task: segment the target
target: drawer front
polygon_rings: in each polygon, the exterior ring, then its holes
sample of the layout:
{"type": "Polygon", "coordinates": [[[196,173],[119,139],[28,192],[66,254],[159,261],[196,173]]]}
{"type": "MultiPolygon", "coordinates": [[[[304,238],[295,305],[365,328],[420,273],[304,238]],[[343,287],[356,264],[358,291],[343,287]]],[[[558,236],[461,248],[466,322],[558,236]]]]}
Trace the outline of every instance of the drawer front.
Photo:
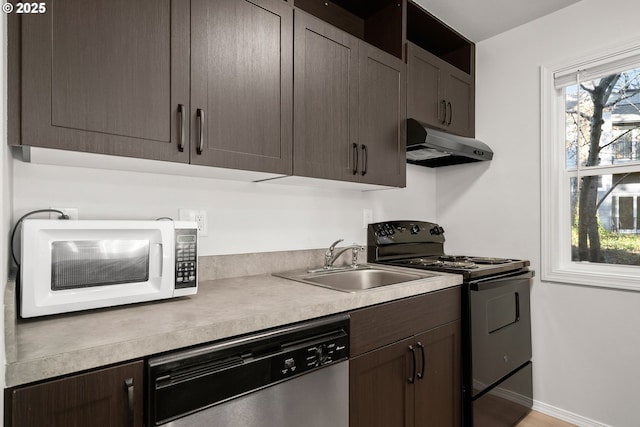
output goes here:
{"type": "Polygon", "coordinates": [[[422,295],[358,310],[350,313],[351,318],[350,329],[350,353],[352,357],[383,346],[433,328],[460,318],[461,296],[461,286],[454,287],[422,295]]]}

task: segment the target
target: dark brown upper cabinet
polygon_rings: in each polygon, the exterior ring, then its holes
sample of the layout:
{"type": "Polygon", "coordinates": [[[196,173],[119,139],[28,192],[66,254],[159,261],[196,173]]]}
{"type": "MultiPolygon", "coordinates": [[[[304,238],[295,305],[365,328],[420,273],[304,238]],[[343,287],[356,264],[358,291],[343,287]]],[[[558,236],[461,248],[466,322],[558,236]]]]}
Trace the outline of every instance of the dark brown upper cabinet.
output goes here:
{"type": "Polygon", "coordinates": [[[292,115],[292,7],[282,0],[218,0],[214,1],[162,0],[69,0],[62,2],[46,2],[47,14],[24,16],[11,22],[12,40],[18,36],[22,61],[19,68],[9,69],[21,82],[20,137],[20,143],[26,145],[173,161],[237,169],[285,174],[291,173],[292,115]]]}
{"type": "Polygon", "coordinates": [[[280,0],[191,0],[191,162],[196,164],[275,173],[290,174],[292,169],[292,103],[293,11],[291,6],[280,0]]]}
{"type": "Polygon", "coordinates": [[[295,9],[294,47],[294,175],[401,187],[405,185],[404,145],[404,119],[406,115],[406,67],[403,61],[362,41],[346,32],[302,11],[295,9]]]}
{"type": "Polygon", "coordinates": [[[81,426],[104,427],[143,427],[143,392],[144,386],[142,361],[126,364],[28,386],[20,387],[6,391],[8,404],[6,423],[7,427],[39,427],[43,426],[56,427],[81,426]]]}
{"type": "MultiPolygon", "coordinates": [[[[189,162],[189,148],[179,149],[180,144],[188,145],[189,69],[189,1],[143,0],[133,2],[126,0],[71,0],[55,2],[48,0],[45,13],[24,15],[20,19],[14,14],[10,16],[10,44],[14,47],[18,38],[22,62],[10,62],[10,73],[19,81],[21,104],[19,122],[20,143],[25,145],[184,162],[189,162]]],[[[11,59],[21,57],[13,52],[11,59]]]]}
{"type": "Polygon", "coordinates": [[[408,1],[407,6],[406,36],[407,40],[407,79],[408,83],[407,102],[407,111],[408,117],[416,119],[436,128],[455,134],[470,137],[475,137],[475,45],[438,20],[414,3],[408,1]]]}
{"type": "Polygon", "coordinates": [[[405,163],[406,137],[406,66],[403,61],[361,41],[359,68],[359,125],[360,157],[357,172],[360,176],[360,181],[365,183],[404,187],[406,183],[406,167],[405,163]]]}

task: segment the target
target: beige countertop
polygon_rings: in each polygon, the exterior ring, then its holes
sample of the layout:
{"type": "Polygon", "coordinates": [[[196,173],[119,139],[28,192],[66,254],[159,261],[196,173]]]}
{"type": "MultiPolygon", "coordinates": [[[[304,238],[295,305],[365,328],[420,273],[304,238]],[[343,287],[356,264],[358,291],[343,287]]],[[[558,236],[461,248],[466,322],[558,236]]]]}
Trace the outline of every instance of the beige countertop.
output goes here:
{"type": "MultiPolygon", "coordinates": [[[[169,300],[116,307],[79,313],[16,321],[14,303],[5,300],[5,343],[7,351],[6,384],[9,387],[130,360],[295,322],[348,311],[367,306],[456,286],[462,283],[461,275],[438,274],[433,277],[354,293],[340,292],[276,277],[269,274],[254,275],[203,281],[196,295],[169,300]]],[[[10,295],[15,282],[9,282],[6,296],[10,295]]]]}

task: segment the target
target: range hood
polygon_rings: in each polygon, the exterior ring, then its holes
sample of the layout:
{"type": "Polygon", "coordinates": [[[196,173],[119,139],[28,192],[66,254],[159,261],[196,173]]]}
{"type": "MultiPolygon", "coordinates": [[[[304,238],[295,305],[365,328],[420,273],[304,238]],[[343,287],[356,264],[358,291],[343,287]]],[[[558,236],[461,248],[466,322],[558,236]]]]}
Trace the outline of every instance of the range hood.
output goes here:
{"type": "Polygon", "coordinates": [[[491,160],[494,152],[484,143],[476,139],[458,136],[435,130],[414,119],[407,119],[407,163],[415,164],[430,167],[438,167],[473,162],[491,160]]]}

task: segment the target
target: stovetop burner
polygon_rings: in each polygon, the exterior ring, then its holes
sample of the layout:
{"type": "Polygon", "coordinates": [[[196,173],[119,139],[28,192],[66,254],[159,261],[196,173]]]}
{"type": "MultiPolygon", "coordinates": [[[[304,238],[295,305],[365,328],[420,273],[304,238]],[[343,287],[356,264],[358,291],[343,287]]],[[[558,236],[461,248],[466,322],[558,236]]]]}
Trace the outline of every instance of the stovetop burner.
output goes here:
{"type": "MultiPolygon", "coordinates": [[[[473,269],[478,267],[473,261],[469,261],[467,257],[440,256],[436,258],[420,258],[410,259],[405,261],[408,266],[427,267],[435,267],[465,269],[473,269]]],[[[400,265],[403,261],[399,261],[400,265]]]]}

